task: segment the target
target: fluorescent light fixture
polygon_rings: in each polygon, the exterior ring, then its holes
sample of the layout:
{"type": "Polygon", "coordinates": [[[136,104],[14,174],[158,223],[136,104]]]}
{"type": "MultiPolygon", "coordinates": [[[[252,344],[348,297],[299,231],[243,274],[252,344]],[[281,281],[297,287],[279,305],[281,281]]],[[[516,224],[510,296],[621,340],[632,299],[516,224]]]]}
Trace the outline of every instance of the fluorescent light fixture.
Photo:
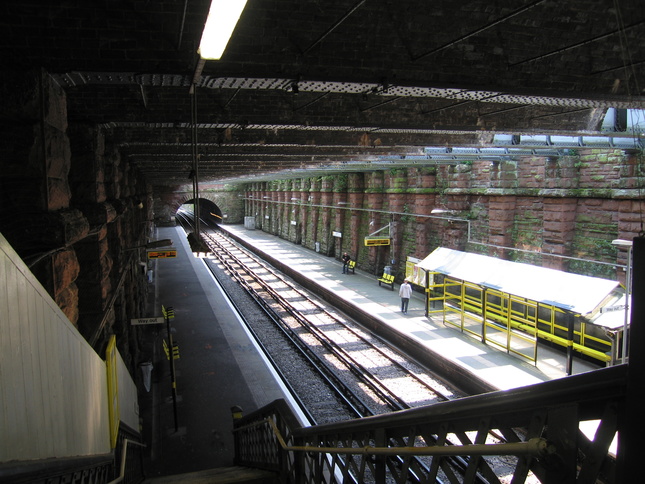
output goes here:
{"type": "Polygon", "coordinates": [[[245,6],[248,0],[212,0],[208,16],[202,36],[198,52],[202,59],[219,60],[223,53],[245,6]]]}
{"type": "Polygon", "coordinates": [[[631,248],[633,244],[633,242],[629,240],[620,239],[616,239],[611,241],[612,245],[619,247],[627,248],[631,248]]]}

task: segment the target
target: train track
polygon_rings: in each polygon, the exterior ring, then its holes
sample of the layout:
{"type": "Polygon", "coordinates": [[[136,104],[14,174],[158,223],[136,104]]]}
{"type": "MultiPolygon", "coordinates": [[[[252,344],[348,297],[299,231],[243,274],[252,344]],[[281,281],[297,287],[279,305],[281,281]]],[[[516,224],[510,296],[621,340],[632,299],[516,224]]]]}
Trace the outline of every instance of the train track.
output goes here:
{"type": "MultiPolygon", "coordinates": [[[[297,349],[310,370],[316,371],[328,389],[328,397],[303,404],[312,423],[322,423],[332,415],[330,421],[381,414],[412,407],[426,405],[464,396],[456,390],[451,389],[442,381],[431,376],[427,369],[408,359],[356,323],[328,308],[310,293],[271,266],[218,231],[204,230],[201,237],[214,255],[218,265],[249,294],[258,305],[262,307],[289,342],[292,349],[297,349]]],[[[444,469],[454,477],[466,471],[469,462],[458,457],[448,460],[450,469],[444,469]]],[[[478,474],[475,482],[483,484],[489,481],[478,474]]],[[[426,468],[425,459],[420,458],[420,468],[426,468]]],[[[410,476],[411,482],[424,479],[410,476]]],[[[271,349],[266,351],[271,359],[271,349]]]]}
{"type": "Polygon", "coordinates": [[[426,375],[425,370],[406,360],[382,341],[350,321],[328,309],[311,294],[304,290],[267,264],[241,248],[227,237],[219,233],[213,232],[202,234],[206,243],[232,276],[252,294],[254,299],[274,314],[283,331],[302,349],[316,360],[318,366],[325,368],[331,373],[345,375],[343,388],[361,388],[363,393],[353,396],[359,416],[374,415],[448,400],[455,397],[455,392],[446,388],[426,375]],[[349,377],[355,381],[348,382],[349,377]]]}

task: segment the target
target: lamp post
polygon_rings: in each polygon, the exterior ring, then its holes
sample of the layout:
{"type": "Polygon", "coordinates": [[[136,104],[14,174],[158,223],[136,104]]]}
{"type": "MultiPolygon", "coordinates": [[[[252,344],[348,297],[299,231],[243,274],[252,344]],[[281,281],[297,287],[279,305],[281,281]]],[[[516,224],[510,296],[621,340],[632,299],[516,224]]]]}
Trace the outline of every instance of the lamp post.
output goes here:
{"type": "Polygon", "coordinates": [[[627,249],[626,278],[625,285],[625,301],[623,330],[622,341],[622,362],[623,364],[627,362],[627,334],[629,326],[630,310],[631,280],[632,251],[633,245],[632,241],[620,239],[616,239],[612,241],[612,245],[623,249],[627,249]]]}

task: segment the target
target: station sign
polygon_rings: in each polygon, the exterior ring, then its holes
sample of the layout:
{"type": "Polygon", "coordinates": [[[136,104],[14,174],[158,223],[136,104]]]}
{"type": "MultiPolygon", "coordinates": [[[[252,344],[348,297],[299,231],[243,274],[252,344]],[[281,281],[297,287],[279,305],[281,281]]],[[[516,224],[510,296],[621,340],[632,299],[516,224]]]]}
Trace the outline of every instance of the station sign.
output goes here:
{"type": "Polygon", "coordinates": [[[603,313],[619,311],[623,311],[626,309],[625,305],[615,305],[617,306],[612,306],[604,307],[600,308],[600,312],[603,313]]]}
{"type": "Polygon", "coordinates": [[[364,245],[367,246],[386,246],[390,245],[391,238],[376,238],[366,237],[364,240],[364,245]]]}
{"type": "Polygon", "coordinates": [[[165,321],[163,317],[151,317],[149,318],[141,318],[131,319],[131,324],[134,325],[148,325],[161,324],[165,321]]]}
{"type": "Polygon", "coordinates": [[[147,253],[148,259],[155,259],[172,258],[176,258],[177,256],[177,250],[175,249],[169,249],[167,250],[162,250],[148,251],[147,253]]]}

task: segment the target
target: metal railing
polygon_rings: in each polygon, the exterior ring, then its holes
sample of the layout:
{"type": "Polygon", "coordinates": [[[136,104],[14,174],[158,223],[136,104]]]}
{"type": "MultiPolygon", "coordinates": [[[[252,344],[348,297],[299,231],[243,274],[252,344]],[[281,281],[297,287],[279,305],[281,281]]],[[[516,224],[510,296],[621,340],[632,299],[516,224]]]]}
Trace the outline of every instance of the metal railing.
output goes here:
{"type": "Polygon", "coordinates": [[[605,333],[593,332],[594,325],[586,323],[573,313],[568,313],[558,307],[513,295],[465,281],[445,277],[442,284],[433,284],[434,293],[443,291],[443,302],[440,297],[433,298],[443,303],[443,322],[453,326],[484,341],[501,347],[507,351],[535,363],[537,359],[537,339],[544,340],[566,348],[571,348],[579,353],[604,363],[611,361],[612,342],[605,333]],[[504,333],[501,338],[489,338],[488,331],[492,334],[499,332],[504,333]],[[568,325],[568,318],[574,318],[576,322],[570,332],[568,325]],[[524,348],[518,352],[517,347],[524,348]],[[513,345],[512,338],[517,343],[513,345]]]}
{"type": "Polygon", "coordinates": [[[618,429],[618,410],[625,403],[627,366],[621,365],[508,391],[494,392],[378,416],[310,427],[301,427],[286,403],[281,399],[253,413],[234,421],[236,464],[272,470],[279,473],[282,483],[389,482],[523,483],[530,477],[543,483],[560,482],[595,483],[600,478],[605,484],[620,483],[615,474],[615,458],[609,450],[618,429]],[[591,421],[599,425],[591,439],[579,429],[591,421]],[[504,471],[493,456],[503,456],[504,471]]]}
{"type": "Polygon", "coordinates": [[[139,433],[131,430],[122,424],[119,429],[117,445],[114,450],[114,460],[112,480],[107,484],[116,484],[120,483],[129,484],[136,484],[141,482],[145,479],[144,471],[143,454],[146,444],[142,443],[139,433]]]}

